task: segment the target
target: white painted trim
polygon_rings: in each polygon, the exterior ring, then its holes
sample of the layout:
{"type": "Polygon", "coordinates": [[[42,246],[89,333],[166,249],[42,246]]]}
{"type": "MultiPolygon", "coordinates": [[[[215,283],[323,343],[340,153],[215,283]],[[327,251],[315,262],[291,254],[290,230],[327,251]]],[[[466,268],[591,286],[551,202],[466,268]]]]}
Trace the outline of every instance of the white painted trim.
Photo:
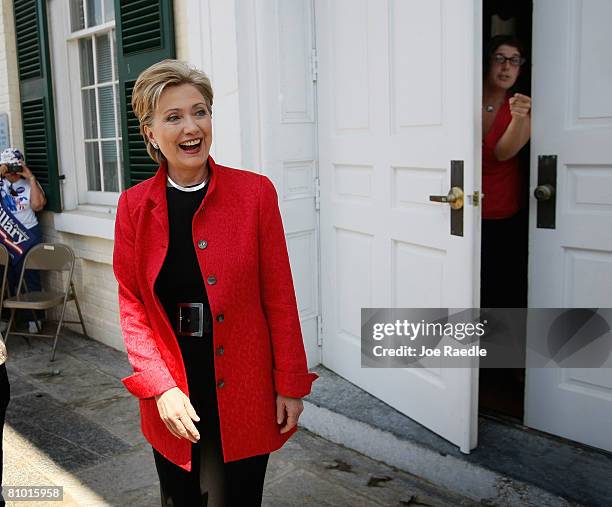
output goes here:
{"type": "Polygon", "coordinates": [[[59,171],[66,178],[60,182],[61,201],[64,209],[72,209],[76,208],[78,201],[76,170],[78,166],[76,144],[82,140],[82,121],[79,113],[75,109],[72,98],[73,88],[75,78],[79,81],[79,75],[74,75],[75,70],[71,66],[70,44],[66,44],[66,38],[70,32],[70,19],[66,1],[58,0],[50,0],[48,3],[51,67],[54,95],[59,171]]]}
{"type": "Polygon", "coordinates": [[[114,241],[115,212],[116,208],[108,207],[107,212],[95,211],[91,211],[86,208],[77,210],[53,214],[53,225],[54,229],[60,232],[64,232],[83,236],[100,238],[114,241]]]}
{"type": "Polygon", "coordinates": [[[91,27],[74,32],[71,32],[70,36],[67,37],[66,41],[76,40],[93,35],[99,35],[103,33],[112,31],[115,27],[115,20],[102,24],[91,27]]]}
{"type": "Polygon", "coordinates": [[[210,4],[209,0],[177,0],[182,2],[186,2],[186,10],[190,14],[188,18],[188,25],[187,38],[189,51],[188,58],[189,62],[205,72],[212,80],[212,49],[210,23],[210,4]]]}

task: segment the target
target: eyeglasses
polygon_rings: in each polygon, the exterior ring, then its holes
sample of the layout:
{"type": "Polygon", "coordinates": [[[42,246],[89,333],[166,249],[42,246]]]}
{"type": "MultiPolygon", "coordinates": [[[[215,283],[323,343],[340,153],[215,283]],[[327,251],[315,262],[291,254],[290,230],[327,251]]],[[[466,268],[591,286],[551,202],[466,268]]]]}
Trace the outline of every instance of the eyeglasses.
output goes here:
{"type": "Polygon", "coordinates": [[[502,65],[507,61],[514,67],[522,66],[526,62],[525,58],[515,55],[511,57],[507,57],[502,54],[497,53],[492,58],[495,63],[502,65]]]}

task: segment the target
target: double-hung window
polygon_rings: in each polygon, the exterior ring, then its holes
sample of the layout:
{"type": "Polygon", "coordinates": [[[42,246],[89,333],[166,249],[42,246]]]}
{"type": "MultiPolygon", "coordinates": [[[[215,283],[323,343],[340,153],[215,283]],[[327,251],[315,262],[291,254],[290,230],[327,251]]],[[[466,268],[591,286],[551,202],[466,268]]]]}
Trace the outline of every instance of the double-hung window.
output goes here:
{"type": "Polygon", "coordinates": [[[122,167],[122,139],[120,118],[115,23],[114,0],[70,0],[70,19],[71,33],[67,44],[73,44],[73,54],[78,54],[80,101],[82,116],[82,133],[75,132],[75,138],[79,140],[76,147],[84,166],[76,174],[80,204],[116,204],[118,194],[123,188],[122,167]]]}

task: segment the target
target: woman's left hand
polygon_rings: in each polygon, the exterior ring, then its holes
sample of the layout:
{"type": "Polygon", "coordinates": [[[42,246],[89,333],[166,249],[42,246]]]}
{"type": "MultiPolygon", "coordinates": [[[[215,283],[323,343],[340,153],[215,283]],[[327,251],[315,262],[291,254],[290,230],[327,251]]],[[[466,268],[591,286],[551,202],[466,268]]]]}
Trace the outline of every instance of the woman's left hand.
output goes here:
{"type": "Polygon", "coordinates": [[[293,398],[277,395],[276,401],[277,413],[277,423],[280,424],[285,420],[285,413],[286,415],[286,423],[280,430],[281,434],[285,433],[297,425],[299,417],[303,410],[303,403],[301,398],[293,398]]]}

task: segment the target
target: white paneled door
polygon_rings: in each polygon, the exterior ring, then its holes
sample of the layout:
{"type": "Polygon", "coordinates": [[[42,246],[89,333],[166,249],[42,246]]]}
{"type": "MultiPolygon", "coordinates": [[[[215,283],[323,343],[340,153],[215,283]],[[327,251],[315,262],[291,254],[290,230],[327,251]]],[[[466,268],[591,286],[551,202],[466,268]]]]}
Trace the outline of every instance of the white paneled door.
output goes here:
{"type": "MultiPolygon", "coordinates": [[[[538,184],[538,156],[556,155],[556,223],[554,228],[537,228],[537,200],[531,198],[530,238],[529,307],[612,308],[612,61],[610,54],[612,39],[609,22],[612,17],[612,3],[608,0],[537,0],[534,4],[533,83],[533,121],[531,190],[538,184]]],[[[528,369],[526,379],[525,424],[541,430],[612,451],[612,361],[609,356],[598,369],[528,369]]]]}
{"type": "Polygon", "coordinates": [[[466,308],[478,305],[479,280],[478,243],[479,209],[466,202],[462,215],[463,236],[450,235],[450,205],[430,202],[429,195],[446,195],[450,189],[450,168],[452,159],[464,161],[464,192],[471,195],[480,183],[481,10],[478,0],[388,0],[315,0],[316,37],[318,57],[319,170],[321,186],[321,281],[323,320],[323,364],[468,452],[476,446],[477,414],[477,369],[365,369],[360,366],[360,308],[365,307],[441,307],[466,308]]]}
{"type": "Polygon", "coordinates": [[[249,89],[254,94],[244,99],[244,110],[258,121],[252,125],[252,130],[243,136],[254,145],[248,147],[260,157],[257,162],[274,182],[278,192],[304,339],[309,366],[320,363],[318,341],[319,291],[318,241],[316,201],[316,121],[314,77],[311,70],[314,41],[312,0],[240,2],[240,27],[245,59],[242,63],[247,72],[240,86],[242,90],[249,89]]]}

